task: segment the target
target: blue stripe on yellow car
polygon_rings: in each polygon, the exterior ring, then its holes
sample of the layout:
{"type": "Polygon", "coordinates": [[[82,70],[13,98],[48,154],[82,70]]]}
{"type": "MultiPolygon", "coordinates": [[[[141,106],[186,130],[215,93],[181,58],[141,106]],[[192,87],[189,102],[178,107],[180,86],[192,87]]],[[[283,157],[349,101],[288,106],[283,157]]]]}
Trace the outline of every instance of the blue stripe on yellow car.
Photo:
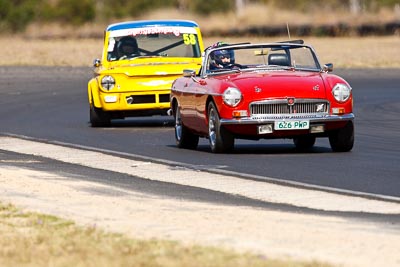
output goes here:
{"type": "Polygon", "coordinates": [[[192,21],[178,20],[166,20],[150,21],[145,20],[141,21],[132,21],[120,23],[113,24],[107,27],[106,31],[112,31],[126,29],[134,28],[151,27],[175,26],[177,27],[181,26],[182,27],[198,27],[198,24],[192,21]]]}

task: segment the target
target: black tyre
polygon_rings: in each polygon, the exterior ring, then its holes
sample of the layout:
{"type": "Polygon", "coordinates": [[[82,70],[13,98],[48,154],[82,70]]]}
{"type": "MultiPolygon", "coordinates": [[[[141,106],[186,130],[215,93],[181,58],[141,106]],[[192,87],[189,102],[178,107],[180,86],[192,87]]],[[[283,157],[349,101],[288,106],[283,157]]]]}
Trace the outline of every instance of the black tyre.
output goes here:
{"type": "Polygon", "coordinates": [[[296,137],[293,139],[296,150],[301,151],[307,151],[311,149],[314,145],[316,140],[316,137],[315,136],[305,135],[307,136],[302,136],[296,137]]]}
{"type": "Polygon", "coordinates": [[[177,147],[181,148],[192,149],[196,149],[198,145],[199,141],[199,136],[194,134],[182,123],[180,109],[177,103],[174,107],[175,125],[175,135],[176,143],[177,147]]]}
{"type": "Polygon", "coordinates": [[[337,130],[329,134],[329,140],[331,147],[334,152],[347,152],[351,150],[352,150],[354,143],[354,125],[352,121],[351,121],[346,124],[346,126],[341,129],[337,130]]]}
{"type": "Polygon", "coordinates": [[[105,112],[101,109],[95,107],[91,105],[90,108],[90,122],[92,127],[106,127],[110,125],[111,121],[110,115],[106,112],[105,112]]]}
{"type": "Polygon", "coordinates": [[[209,141],[212,153],[221,153],[228,152],[233,150],[234,144],[234,138],[231,133],[228,132],[225,128],[221,127],[220,122],[220,118],[217,110],[214,103],[210,102],[208,106],[209,137],[209,141]]]}

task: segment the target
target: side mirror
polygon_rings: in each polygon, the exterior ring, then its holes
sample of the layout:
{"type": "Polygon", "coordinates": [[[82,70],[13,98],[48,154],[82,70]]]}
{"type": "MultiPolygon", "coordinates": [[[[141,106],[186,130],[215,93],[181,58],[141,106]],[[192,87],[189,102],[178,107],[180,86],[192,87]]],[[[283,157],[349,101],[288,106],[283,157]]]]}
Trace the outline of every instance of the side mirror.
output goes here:
{"type": "Polygon", "coordinates": [[[328,63],[323,66],[323,71],[326,72],[332,72],[333,70],[333,63],[328,63]]]}
{"type": "Polygon", "coordinates": [[[183,70],[183,77],[187,77],[188,78],[194,77],[196,76],[196,72],[194,70],[190,70],[187,69],[183,70]]]}
{"type": "Polygon", "coordinates": [[[196,78],[196,71],[194,70],[184,70],[183,73],[183,77],[190,78],[195,82],[201,85],[206,85],[206,82],[202,79],[200,79],[200,80],[196,78]]]}
{"type": "Polygon", "coordinates": [[[99,67],[101,64],[101,60],[99,59],[95,59],[93,62],[93,67],[99,67]]]}

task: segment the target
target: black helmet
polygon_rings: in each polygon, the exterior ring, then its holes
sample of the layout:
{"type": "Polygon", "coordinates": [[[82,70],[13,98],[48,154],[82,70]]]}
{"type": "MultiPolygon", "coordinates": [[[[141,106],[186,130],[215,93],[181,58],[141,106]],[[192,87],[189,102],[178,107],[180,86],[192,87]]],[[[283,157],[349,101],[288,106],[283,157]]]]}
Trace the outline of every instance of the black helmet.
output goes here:
{"type": "MultiPolygon", "coordinates": [[[[210,55],[215,64],[220,66],[223,67],[227,67],[227,66],[235,63],[234,51],[232,50],[223,49],[214,51],[211,55],[210,55]],[[223,59],[229,59],[229,61],[225,60],[223,59]]],[[[218,42],[208,48],[209,49],[226,46],[229,44],[222,42],[218,42]]]]}
{"type": "Polygon", "coordinates": [[[137,55],[138,53],[138,46],[137,42],[135,38],[131,36],[126,36],[122,38],[121,38],[118,43],[117,46],[118,57],[129,56],[135,54],[137,55]]]}
{"type": "Polygon", "coordinates": [[[234,52],[231,50],[227,50],[223,49],[225,50],[218,50],[214,52],[213,53],[213,59],[215,62],[215,63],[223,66],[233,64],[235,60],[234,56],[234,52]],[[225,61],[222,59],[229,59],[229,61],[225,61]]]}

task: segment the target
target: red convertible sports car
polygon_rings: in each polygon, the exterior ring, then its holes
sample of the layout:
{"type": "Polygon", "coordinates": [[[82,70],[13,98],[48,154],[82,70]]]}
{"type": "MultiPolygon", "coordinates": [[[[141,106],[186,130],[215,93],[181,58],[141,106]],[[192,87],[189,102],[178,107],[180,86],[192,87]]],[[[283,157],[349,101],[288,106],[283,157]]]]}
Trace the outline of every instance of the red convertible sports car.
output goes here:
{"type": "Polygon", "coordinates": [[[354,122],[352,88],[344,79],[331,73],[334,64],[321,65],[313,48],[300,40],[285,42],[253,44],[248,43],[231,45],[219,42],[205,50],[202,66],[198,74],[193,70],[185,70],[183,76],[173,82],[171,96],[171,110],[175,120],[175,131],[176,143],[179,148],[196,149],[200,137],[208,138],[212,152],[216,153],[227,152],[233,149],[235,139],[287,138],[293,139],[295,147],[302,152],[313,147],[317,137],[328,137],[332,150],[336,152],[347,152],[353,148],[354,138],[354,122]]]}

